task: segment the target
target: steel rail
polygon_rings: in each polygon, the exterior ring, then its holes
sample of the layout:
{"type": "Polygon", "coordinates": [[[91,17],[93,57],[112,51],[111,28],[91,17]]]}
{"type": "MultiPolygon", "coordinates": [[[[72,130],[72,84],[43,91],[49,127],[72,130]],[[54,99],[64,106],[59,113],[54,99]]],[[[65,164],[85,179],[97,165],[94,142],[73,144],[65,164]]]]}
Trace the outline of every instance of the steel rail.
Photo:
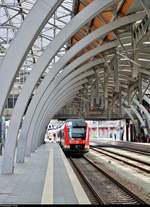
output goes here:
{"type": "Polygon", "coordinates": [[[125,186],[122,184],[107,172],[106,171],[105,169],[102,169],[102,167],[100,167],[91,160],[88,158],[84,156],[84,160],[85,159],[97,169],[101,172],[107,177],[114,183],[118,186],[129,195],[135,199],[138,203],[143,204],[150,204],[148,203],[138,196],[133,192],[125,186]]]}
{"type": "Polygon", "coordinates": [[[147,173],[150,173],[150,170],[144,168],[137,165],[133,163],[129,163],[128,161],[123,160],[120,158],[114,157],[116,156],[110,155],[111,154],[115,154],[115,155],[123,157],[129,159],[133,161],[138,162],[142,164],[147,165],[149,168],[150,164],[150,163],[144,162],[146,161],[139,160],[135,158],[133,158],[129,156],[123,155],[122,153],[122,155],[118,153],[114,152],[111,152],[107,150],[103,149],[101,149],[102,151],[100,151],[97,149],[92,149],[93,151],[97,151],[95,152],[101,153],[107,156],[119,161],[124,163],[128,165],[141,170],[147,173]],[[101,152],[104,151],[106,151],[106,154],[105,152],[101,152]],[[107,152],[110,153],[110,154],[107,154],[107,152]]]}

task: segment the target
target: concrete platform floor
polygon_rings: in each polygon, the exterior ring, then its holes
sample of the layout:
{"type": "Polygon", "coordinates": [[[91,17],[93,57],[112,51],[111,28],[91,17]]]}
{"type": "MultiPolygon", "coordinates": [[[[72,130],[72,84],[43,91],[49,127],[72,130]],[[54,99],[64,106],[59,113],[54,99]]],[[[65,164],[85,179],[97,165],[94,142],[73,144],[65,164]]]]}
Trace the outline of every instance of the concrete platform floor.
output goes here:
{"type": "MultiPolygon", "coordinates": [[[[0,205],[13,204],[90,204],[90,203],[76,176],[58,144],[54,143],[47,143],[40,146],[36,151],[37,152],[32,153],[30,157],[26,158],[24,163],[19,163],[15,165],[14,175],[4,175],[0,174],[0,205]]],[[[0,168],[2,161],[2,156],[0,156],[0,168]]]]}

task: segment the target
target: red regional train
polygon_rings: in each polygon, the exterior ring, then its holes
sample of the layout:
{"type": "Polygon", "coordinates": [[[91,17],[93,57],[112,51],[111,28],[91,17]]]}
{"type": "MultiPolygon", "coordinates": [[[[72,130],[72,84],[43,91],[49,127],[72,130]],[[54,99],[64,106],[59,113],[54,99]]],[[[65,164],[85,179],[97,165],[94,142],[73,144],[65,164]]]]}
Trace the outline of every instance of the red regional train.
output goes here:
{"type": "Polygon", "coordinates": [[[58,134],[58,135],[60,139],[60,144],[64,152],[70,153],[85,153],[89,151],[89,129],[88,125],[85,121],[84,119],[74,118],[72,119],[67,119],[65,122],[65,123],[61,128],[58,134]]]}

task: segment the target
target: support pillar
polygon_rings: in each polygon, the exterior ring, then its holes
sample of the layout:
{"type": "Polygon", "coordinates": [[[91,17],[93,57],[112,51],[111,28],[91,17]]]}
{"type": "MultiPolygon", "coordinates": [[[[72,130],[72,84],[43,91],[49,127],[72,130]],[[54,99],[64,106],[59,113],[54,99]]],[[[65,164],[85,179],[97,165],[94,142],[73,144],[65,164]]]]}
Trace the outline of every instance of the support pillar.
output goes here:
{"type": "Polygon", "coordinates": [[[106,114],[107,114],[108,106],[108,70],[106,65],[104,65],[104,109],[106,114]]]}

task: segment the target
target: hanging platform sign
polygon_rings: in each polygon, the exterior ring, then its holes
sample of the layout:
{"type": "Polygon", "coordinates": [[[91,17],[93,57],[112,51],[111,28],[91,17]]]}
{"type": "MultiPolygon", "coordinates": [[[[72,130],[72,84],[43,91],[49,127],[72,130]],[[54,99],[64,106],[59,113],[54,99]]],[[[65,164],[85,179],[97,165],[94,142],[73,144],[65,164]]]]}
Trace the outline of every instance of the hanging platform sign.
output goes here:
{"type": "Polygon", "coordinates": [[[147,128],[147,126],[146,125],[142,125],[141,128],[147,128]]]}

